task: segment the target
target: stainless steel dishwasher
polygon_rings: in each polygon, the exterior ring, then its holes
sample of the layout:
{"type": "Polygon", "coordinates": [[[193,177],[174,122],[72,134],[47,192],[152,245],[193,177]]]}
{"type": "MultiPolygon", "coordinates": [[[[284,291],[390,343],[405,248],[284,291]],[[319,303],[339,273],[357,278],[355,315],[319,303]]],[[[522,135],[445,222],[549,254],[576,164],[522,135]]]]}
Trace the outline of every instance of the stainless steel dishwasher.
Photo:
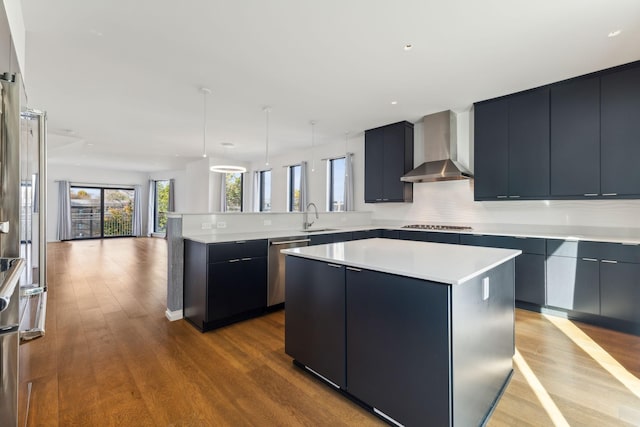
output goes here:
{"type": "Polygon", "coordinates": [[[268,265],[268,281],[267,306],[272,307],[284,303],[285,289],[285,255],[280,252],[283,249],[308,246],[310,239],[296,236],[269,240],[268,265]]]}

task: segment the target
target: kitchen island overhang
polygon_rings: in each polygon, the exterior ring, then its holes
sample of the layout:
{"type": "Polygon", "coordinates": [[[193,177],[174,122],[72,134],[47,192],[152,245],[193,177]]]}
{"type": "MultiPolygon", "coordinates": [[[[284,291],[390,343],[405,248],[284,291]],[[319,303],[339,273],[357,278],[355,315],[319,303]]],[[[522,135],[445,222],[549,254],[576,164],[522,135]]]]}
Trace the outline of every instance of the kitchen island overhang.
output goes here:
{"type": "Polygon", "coordinates": [[[301,366],[357,400],[383,418],[404,425],[481,425],[486,422],[511,376],[514,348],[514,261],[521,251],[513,250],[382,239],[368,239],[286,250],[286,294],[285,351],[301,366]]]}

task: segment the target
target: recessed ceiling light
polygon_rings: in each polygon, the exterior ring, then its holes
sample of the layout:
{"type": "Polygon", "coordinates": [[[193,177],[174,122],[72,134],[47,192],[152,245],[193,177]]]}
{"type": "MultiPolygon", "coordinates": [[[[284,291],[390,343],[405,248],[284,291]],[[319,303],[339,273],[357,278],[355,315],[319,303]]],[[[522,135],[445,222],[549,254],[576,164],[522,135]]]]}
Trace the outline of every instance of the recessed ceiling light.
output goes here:
{"type": "Polygon", "coordinates": [[[411,50],[413,47],[413,45],[411,44],[405,44],[404,46],[404,50],[407,51],[411,50]]]}
{"type": "Polygon", "coordinates": [[[391,105],[396,105],[399,103],[396,101],[391,101],[391,105]]]}
{"type": "Polygon", "coordinates": [[[94,143],[87,143],[87,146],[94,146],[94,143]]]}
{"type": "Polygon", "coordinates": [[[232,143],[228,142],[225,142],[221,143],[222,146],[226,148],[233,148],[236,146],[232,143]]]}
{"type": "Polygon", "coordinates": [[[611,31],[608,35],[609,38],[615,37],[621,34],[622,30],[618,29],[618,30],[611,31]]]}
{"type": "Polygon", "coordinates": [[[91,29],[90,31],[90,35],[91,34],[98,37],[102,37],[103,35],[103,33],[97,30],[93,29],[91,29]]]}

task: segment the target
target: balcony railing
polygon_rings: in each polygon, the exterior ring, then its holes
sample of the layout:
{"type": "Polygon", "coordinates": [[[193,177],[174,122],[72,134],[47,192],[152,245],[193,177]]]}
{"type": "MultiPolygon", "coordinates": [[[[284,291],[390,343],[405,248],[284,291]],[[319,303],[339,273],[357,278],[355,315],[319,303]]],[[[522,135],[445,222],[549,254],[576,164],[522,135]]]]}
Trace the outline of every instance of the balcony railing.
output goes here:
{"type": "MultiPolygon", "coordinates": [[[[71,207],[71,213],[72,239],[94,238],[98,238],[102,237],[102,215],[99,208],[77,208],[71,207]]],[[[131,215],[123,210],[110,210],[104,213],[104,237],[111,237],[132,236],[132,219],[131,215]]]]}

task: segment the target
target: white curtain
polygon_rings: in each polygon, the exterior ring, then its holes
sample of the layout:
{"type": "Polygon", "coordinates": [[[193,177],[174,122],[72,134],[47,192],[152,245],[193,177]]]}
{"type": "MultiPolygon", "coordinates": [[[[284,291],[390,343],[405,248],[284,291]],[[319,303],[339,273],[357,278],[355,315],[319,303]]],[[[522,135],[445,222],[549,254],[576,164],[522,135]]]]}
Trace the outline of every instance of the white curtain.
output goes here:
{"type": "Polygon", "coordinates": [[[308,204],[308,169],[307,162],[303,161],[300,165],[300,211],[303,212],[305,211],[308,204]]]}
{"type": "Polygon", "coordinates": [[[168,211],[171,212],[175,212],[175,179],[170,179],[169,182],[169,190],[168,207],[168,211]]]}
{"type": "Polygon", "coordinates": [[[344,195],[344,207],[345,211],[352,211],[355,209],[354,202],[354,192],[353,169],[353,153],[346,153],[345,160],[345,172],[344,195]]]}
{"type": "Polygon", "coordinates": [[[137,237],[142,236],[142,205],[141,201],[142,195],[141,185],[134,185],[134,203],[133,216],[132,220],[133,222],[132,227],[133,235],[137,237]]]}
{"type": "Polygon", "coordinates": [[[254,172],[253,181],[253,211],[256,212],[260,212],[261,207],[260,204],[261,204],[260,197],[260,171],[256,171],[254,172]]]}
{"type": "Polygon", "coordinates": [[[148,223],[147,236],[151,236],[154,231],[155,215],[155,180],[149,180],[149,187],[148,210],[148,223]]]}
{"type": "Polygon", "coordinates": [[[226,203],[226,174],[221,172],[220,177],[220,211],[225,213],[227,208],[226,203]]]}
{"type": "Polygon", "coordinates": [[[65,240],[69,240],[72,238],[71,225],[71,216],[70,193],[70,183],[67,181],[59,181],[58,186],[59,195],[58,204],[58,213],[57,236],[58,240],[62,241],[65,240]]]}

